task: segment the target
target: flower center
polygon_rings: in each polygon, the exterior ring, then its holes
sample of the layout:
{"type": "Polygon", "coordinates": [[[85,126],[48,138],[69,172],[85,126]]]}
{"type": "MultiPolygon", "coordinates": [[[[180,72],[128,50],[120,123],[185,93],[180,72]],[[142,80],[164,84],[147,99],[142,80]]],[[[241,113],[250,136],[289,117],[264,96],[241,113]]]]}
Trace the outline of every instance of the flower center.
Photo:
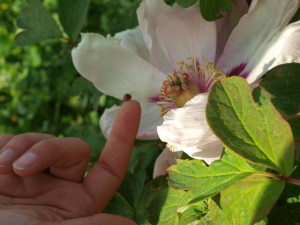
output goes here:
{"type": "Polygon", "coordinates": [[[222,77],[226,77],[226,75],[222,70],[218,70],[217,66],[213,63],[209,62],[203,58],[201,62],[200,62],[194,58],[187,58],[192,61],[189,64],[183,61],[176,63],[180,66],[179,70],[174,71],[174,72],[167,75],[167,79],[163,82],[159,99],[160,100],[157,104],[161,107],[161,116],[165,115],[171,109],[183,107],[187,101],[191,100],[195,96],[201,93],[209,92],[211,88],[216,81],[222,77]]]}

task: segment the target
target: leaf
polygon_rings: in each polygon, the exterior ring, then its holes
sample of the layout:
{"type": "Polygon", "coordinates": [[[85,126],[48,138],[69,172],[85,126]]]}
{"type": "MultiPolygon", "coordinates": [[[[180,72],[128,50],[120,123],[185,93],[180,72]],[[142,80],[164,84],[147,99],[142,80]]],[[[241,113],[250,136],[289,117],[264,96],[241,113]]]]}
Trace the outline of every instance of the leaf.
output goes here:
{"type": "Polygon", "coordinates": [[[199,0],[176,0],[176,3],[182,7],[185,8],[187,8],[191,6],[197,2],[199,0]]]}
{"type": "Polygon", "coordinates": [[[147,181],[152,178],[152,164],[160,153],[156,146],[140,146],[134,148],[131,156],[129,170],[119,190],[119,191],[127,200],[135,208],[139,203],[144,186],[147,181]],[[151,174],[147,174],[147,168],[151,166],[151,174]]]}
{"type": "Polygon", "coordinates": [[[223,189],[254,172],[253,168],[248,165],[245,160],[238,156],[234,153],[227,151],[221,160],[214,161],[209,167],[203,162],[200,160],[193,160],[189,161],[181,160],[178,161],[177,165],[173,166],[169,169],[169,177],[170,175],[169,185],[173,188],[177,189],[186,190],[194,197],[191,203],[197,202],[207,198],[216,194],[223,189]]]}
{"type": "Polygon", "coordinates": [[[260,82],[260,86],[262,87],[275,97],[272,100],[273,104],[278,108],[291,116],[300,112],[300,64],[296,63],[288,63],[290,64],[285,64],[277,66],[272,69],[265,74],[265,78],[260,82]]]}
{"type": "Polygon", "coordinates": [[[295,203],[291,204],[288,204],[277,206],[274,207],[271,212],[269,216],[268,215],[269,220],[269,224],[274,225],[295,225],[299,224],[300,218],[300,203],[295,203]]]}
{"type": "Polygon", "coordinates": [[[292,23],[300,20],[300,9],[299,7],[297,11],[291,20],[290,23],[292,23]]]}
{"type": "Polygon", "coordinates": [[[280,181],[256,175],[252,175],[237,182],[223,191],[221,193],[220,201],[216,204],[217,203],[212,203],[209,208],[210,208],[212,224],[232,225],[233,224],[250,225],[263,219],[268,213],[280,195],[286,183],[280,181]]]}
{"type": "Polygon", "coordinates": [[[293,136],[289,125],[275,109],[271,102],[269,97],[265,91],[261,89],[256,89],[256,97],[258,104],[253,101],[249,84],[242,78],[236,76],[221,80],[215,83],[210,93],[206,110],[206,116],[209,124],[213,131],[222,141],[225,145],[243,157],[253,162],[273,169],[286,176],[290,175],[293,169],[295,155],[294,150],[293,136]]]}
{"type": "Polygon", "coordinates": [[[85,22],[90,2],[90,0],[59,0],[58,3],[58,12],[60,21],[65,31],[71,40],[75,41],[83,26],[85,22]]]}
{"type": "Polygon", "coordinates": [[[213,21],[218,19],[222,17],[221,11],[231,11],[232,9],[232,4],[231,0],[200,0],[200,10],[203,17],[205,19],[208,21],[213,21]]]}
{"type": "Polygon", "coordinates": [[[179,218],[177,214],[177,210],[182,206],[186,205],[189,200],[189,198],[186,192],[182,191],[174,190],[170,188],[168,188],[159,192],[153,200],[149,208],[149,216],[148,218],[151,224],[164,225],[174,225],[178,224],[179,220],[179,218]]]}
{"type": "Polygon", "coordinates": [[[202,224],[206,224],[207,221],[205,216],[208,211],[208,208],[206,202],[199,202],[199,203],[191,205],[185,206],[187,207],[181,207],[184,209],[179,212],[179,221],[178,225],[183,225],[202,224]]]}
{"type": "MultiPolygon", "coordinates": [[[[139,224],[144,224],[149,221],[147,219],[149,213],[148,209],[152,201],[158,193],[164,190],[168,187],[167,183],[166,178],[165,176],[161,176],[151,180],[145,185],[141,194],[139,197],[139,200],[136,207],[135,208],[136,213],[135,217],[135,221],[139,224]]],[[[154,211],[153,213],[152,211],[152,217],[155,216],[158,218],[160,212],[154,211]],[[158,215],[155,215],[155,212],[159,213],[158,214],[158,215]]]]}
{"type": "Polygon", "coordinates": [[[25,30],[17,34],[15,38],[15,44],[19,46],[23,46],[39,42],[50,39],[62,37],[62,34],[57,24],[53,18],[41,2],[40,0],[27,0],[29,6],[22,8],[20,15],[17,21],[17,26],[25,30]]]}
{"type": "Polygon", "coordinates": [[[294,139],[299,140],[300,140],[300,118],[299,116],[295,118],[293,118],[288,120],[289,125],[290,124],[294,137],[294,139]]]}
{"type": "Polygon", "coordinates": [[[103,212],[103,213],[107,213],[119,215],[128,218],[133,219],[134,217],[135,211],[125,198],[121,195],[122,194],[117,193],[115,195],[106,207],[103,212]]]}
{"type": "MultiPolygon", "coordinates": [[[[270,213],[268,217],[269,221],[269,224],[276,225],[294,225],[300,222],[300,186],[294,185],[295,184],[286,183],[283,193],[282,193],[278,202],[275,206],[270,213]]],[[[292,177],[296,179],[300,179],[300,162],[298,162],[298,164],[291,176],[292,177]]]]}

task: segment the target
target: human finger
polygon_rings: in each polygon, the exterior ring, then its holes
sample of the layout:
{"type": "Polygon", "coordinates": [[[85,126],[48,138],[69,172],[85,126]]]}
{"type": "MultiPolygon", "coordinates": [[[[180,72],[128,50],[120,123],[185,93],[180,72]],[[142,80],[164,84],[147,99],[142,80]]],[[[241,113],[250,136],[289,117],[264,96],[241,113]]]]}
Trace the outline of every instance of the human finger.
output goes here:
{"type": "Polygon", "coordinates": [[[55,136],[49,134],[35,133],[23,133],[25,134],[20,134],[9,138],[9,136],[4,137],[3,139],[7,139],[7,142],[1,146],[0,155],[0,174],[4,174],[11,173],[12,171],[12,163],[21,155],[26,151],[33,145],[38,142],[47,139],[52,138],[55,136]]]}
{"type": "Polygon", "coordinates": [[[10,139],[14,137],[14,135],[6,134],[2,134],[4,135],[0,135],[0,149],[2,149],[2,148],[10,139]]]}
{"type": "Polygon", "coordinates": [[[40,172],[44,171],[49,168],[49,173],[57,177],[69,180],[78,182],[82,181],[82,179],[87,168],[90,156],[90,147],[86,142],[79,138],[71,137],[66,138],[56,138],[46,139],[39,142],[35,144],[30,148],[14,162],[13,166],[14,172],[20,176],[31,176],[40,172]]]}
{"type": "Polygon", "coordinates": [[[116,215],[108,214],[98,214],[88,217],[81,218],[75,219],[66,220],[58,222],[48,222],[42,224],[44,225],[91,225],[137,225],[135,222],[127,218],[116,215]]]}
{"type": "Polygon", "coordinates": [[[101,211],[117,190],[125,175],[129,162],[131,153],[139,125],[141,110],[139,103],[134,101],[129,101],[124,103],[123,103],[113,125],[112,131],[104,148],[97,164],[92,169],[84,180],[84,184],[87,191],[95,201],[96,207],[101,211]]]}

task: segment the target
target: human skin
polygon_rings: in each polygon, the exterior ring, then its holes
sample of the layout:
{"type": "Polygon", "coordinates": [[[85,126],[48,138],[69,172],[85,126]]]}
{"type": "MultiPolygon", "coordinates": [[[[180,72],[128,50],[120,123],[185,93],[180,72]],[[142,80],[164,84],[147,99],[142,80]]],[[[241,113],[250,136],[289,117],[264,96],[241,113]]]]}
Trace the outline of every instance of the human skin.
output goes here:
{"type": "Polygon", "coordinates": [[[134,101],[128,101],[123,103],[116,119],[110,136],[103,150],[98,162],[84,178],[90,155],[90,149],[87,143],[78,138],[57,138],[49,134],[31,133],[16,135],[0,135],[0,225],[109,225],[135,225],[133,221],[120,216],[100,213],[107,204],[117,190],[123,179],[127,169],[132,149],[139,125],[141,109],[138,103],[134,101]],[[19,160],[23,155],[27,161],[19,160]]]}

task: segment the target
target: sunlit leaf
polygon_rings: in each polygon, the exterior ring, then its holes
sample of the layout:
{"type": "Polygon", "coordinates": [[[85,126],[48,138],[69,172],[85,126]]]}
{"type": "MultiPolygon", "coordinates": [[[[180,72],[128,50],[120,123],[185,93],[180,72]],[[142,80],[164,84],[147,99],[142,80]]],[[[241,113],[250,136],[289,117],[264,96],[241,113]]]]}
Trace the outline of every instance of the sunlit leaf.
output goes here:
{"type": "Polygon", "coordinates": [[[218,193],[218,192],[239,180],[253,173],[254,169],[248,165],[246,161],[234,153],[229,151],[223,156],[222,160],[218,160],[214,162],[208,167],[205,163],[200,160],[192,160],[188,161],[184,160],[179,160],[177,165],[173,166],[169,169],[169,173],[170,177],[169,184],[172,188],[183,190],[188,190],[190,194],[194,197],[192,202],[200,201],[218,193]]]}
{"type": "Polygon", "coordinates": [[[252,175],[239,181],[233,185],[221,192],[221,196],[219,202],[213,203],[210,207],[211,211],[211,219],[213,225],[220,225],[218,224],[227,225],[237,224],[246,225],[251,225],[255,222],[258,222],[264,218],[269,212],[280,195],[286,183],[280,181],[256,175],[252,175]]]}
{"type": "Polygon", "coordinates": [[[210,93],[206,111],[207,120],[216,135],[221,139],[223,143],[238,154],[253,162],[273,169],[287,176],[291,174],[294,164],[294,147],[293,136],[289,125],[276,110],[272,104],[269,97],[264,90],[258,88],[255,93],[257,104],[253,99],[250,87],[245,79],[238,77],[231,77],[216,82],[210,93]]]}

